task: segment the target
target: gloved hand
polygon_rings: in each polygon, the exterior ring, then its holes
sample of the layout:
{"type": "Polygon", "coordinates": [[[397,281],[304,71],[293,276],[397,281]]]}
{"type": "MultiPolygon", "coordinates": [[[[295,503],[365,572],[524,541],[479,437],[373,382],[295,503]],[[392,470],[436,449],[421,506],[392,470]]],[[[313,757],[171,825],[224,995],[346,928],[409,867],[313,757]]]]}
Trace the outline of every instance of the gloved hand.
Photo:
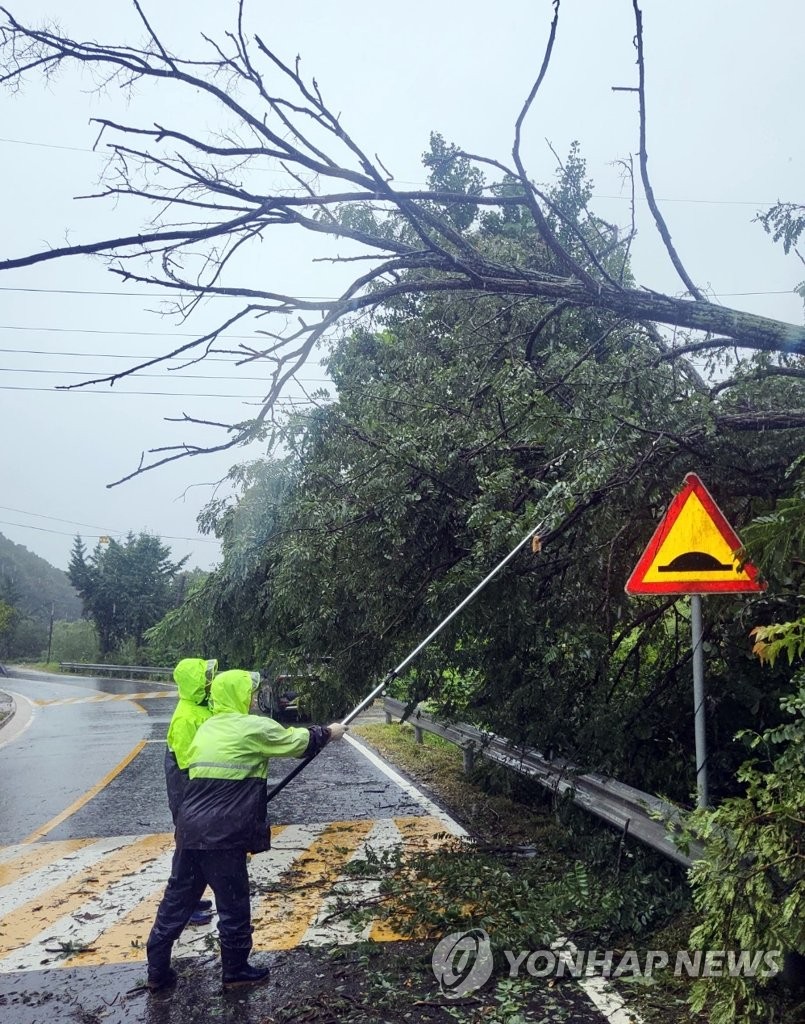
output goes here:
{"type": "Polygon", "coordinates": [[[338,740],[342,739],[346,731],[346,727],[339,722],[334,722],[328,726],[331,740],[338,740]]]}

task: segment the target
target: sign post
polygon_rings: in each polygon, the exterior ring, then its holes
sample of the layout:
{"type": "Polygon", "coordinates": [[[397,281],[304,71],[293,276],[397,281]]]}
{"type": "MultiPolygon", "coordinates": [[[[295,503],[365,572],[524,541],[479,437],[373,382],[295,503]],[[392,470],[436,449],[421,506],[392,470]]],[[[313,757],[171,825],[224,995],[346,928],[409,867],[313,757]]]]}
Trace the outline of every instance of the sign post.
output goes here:
{"type": "Polygon", "coordinates": [[[625,585],[627,594],[691,594],[691,617],[695,736],[698,807],[708,806],[707,763],[703,655],[702,594],[717,593],[756,592],[764,590],[765,585],[757,581],[757,569],[748,562],[741,565],[736,554],[742,546],[741,541],[697,475],[690,473],[685,477],[683,486],[670,505],[625,585]]]}
{"type": "Polygon", "coordinates": [[[694,593],[691,597],[691,618],[694,712],[694,720],[696,763],[697,803],[699,807],[709,806],[707,760],[703,653],[702,600],[701,595],[694,593]]]}

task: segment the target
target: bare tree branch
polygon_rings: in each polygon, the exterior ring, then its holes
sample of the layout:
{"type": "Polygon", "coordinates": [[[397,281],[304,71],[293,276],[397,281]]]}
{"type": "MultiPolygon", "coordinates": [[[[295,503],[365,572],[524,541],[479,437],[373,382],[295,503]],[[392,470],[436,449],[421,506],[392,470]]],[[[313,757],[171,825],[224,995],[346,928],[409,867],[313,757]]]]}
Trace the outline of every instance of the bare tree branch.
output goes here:
{"type": "MultiPolygon", "coordinates": [[[[202,448],[189,444],[144,453],[137,473],[175,459],[229,448],[260,435],[286,385],[329,331],[406,302],[434,295],[497,296],[506,303],[534,303],[534,325],[525,342],[525,359],[532,362],[538,336],[552,317],[573,309],[614,315],[651,339],[648,356],[656,362],[674,360],[681,369],[680,379],[711,399],[731,383],[709,390],[686,356],[735,348],[793,358],[805,356],[805,328],[706,302],[681,266],[656,203],[647,174],[645,84],[641,11],[634,0],[639,73],[641,175],[657,228],[693,301],[633,286],[626,267],[635,224],[625,237],[587,210],[575,220],[529,177],[521,155],[523,127],[550,66],[558,25],[557,0],[539,72],[515,122],[511,168],[497,159],[454,149],[450,152],[497,178],[467,190],[438,187],[400,190],[383,161],[358,142],[327,104],[317,81],[303,78],[298,60],[290,65],[274,53],[259,36],[247,37],[242,0],[238,3],[236,28],[220,42],[207,38],[210,59],[183,59],[153,32],[140,0],[131,1],[150,38],[146,48],[76,41],[54,29],[29,27],[0,7],[0,80],[14,90],[28,75],[49,76],[67,64],[87,68],[109,87],[131,90],[142,80],[171,86],[218,107],[220,131],[192,132],[185,125],[121,123],[111,118],[97,118],[110,160],[95,196],[141,204],[145,229],[16,256],[3,252],[0,272],[86,254],[103,257],[110,271],[127,283],[159,286],[180,316],[188,317],[203,298],[225,296],[243,301],[242,308],[190,343],[113,375],[84,382],[112,384],[149,366],[177,358],[201,361],[237,322],[252,325],[256,344],[238,347],[242,363],[264,360],[269,368],[266,396],[254,420],[226,426],[231,435],[224,445],[202,448]],[[233,257],[272,239],[287,226],[330,244],[348,243],[347,252],[313,254],[316,259],[370,264],[340,295],[315,299],[279,291],[257,271],[251,279],[235,280],[233,257]],[[481,226],[495,210],[511,216],[519,210],[533,226],[533,259],[520,263],[488,244],[481,226]],[[664,340],[655,323],[703,332],[705,337],[674,346],[664,340]],[[283,182],[266,189],[260,176],[268,171],[283,182]]],[[[799,423],[797,410],[781,413],[780,423],[799,423]]],[[[750,414],[722,426],[745,430],[750,414]]],[[[592,345],[579,358],[596,358],[592,345]]]]}
{"type": "Polygon", "coordinates": [[[645,63],[644,61],[642,15],[637,0],[633,0],[636,27],[635,42],[639,75],[639,83],[638,87],[640,135],[639,160],[643,185],[649,207],[654,217],[655,222],[672,262],[689,293],[697,300],[703,300],[702,294],[692,281],[684,267],[673,245],[668,228],[656,202],[648,171],[648,155],[646,145],[645,63]]]}

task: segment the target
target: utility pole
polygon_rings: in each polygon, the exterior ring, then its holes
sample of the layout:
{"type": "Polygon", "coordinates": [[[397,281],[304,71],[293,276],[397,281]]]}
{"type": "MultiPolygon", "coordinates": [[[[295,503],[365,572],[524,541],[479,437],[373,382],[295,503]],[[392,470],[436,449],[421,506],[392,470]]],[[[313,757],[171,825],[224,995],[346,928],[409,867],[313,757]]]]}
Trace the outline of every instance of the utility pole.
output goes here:
{"type": "Polygon", "coordinates": [[[49,624],[48,649],[47,654],[47,662],[49,665],[51,658],[52,642],[55,607],[55,603],[52,603],[51,606],[49,624]]]}

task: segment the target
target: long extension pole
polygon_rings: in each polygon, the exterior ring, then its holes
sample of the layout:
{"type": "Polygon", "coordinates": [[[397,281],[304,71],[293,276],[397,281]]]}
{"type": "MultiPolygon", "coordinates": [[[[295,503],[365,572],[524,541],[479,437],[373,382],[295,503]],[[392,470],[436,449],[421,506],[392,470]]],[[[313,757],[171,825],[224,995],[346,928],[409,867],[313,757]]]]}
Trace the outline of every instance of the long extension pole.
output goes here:
{"type": "MultiPolygon", "coordinates": [[[[340,721],[345,727],[370,704],[416,657],[442,630],[451,620],[463,610],[494,577],[532,538],[538,535],[544,524],[540,523],[521,539],[518,543],[486,576],[428,635],[398,666],[388,672],[382,681],[351,711],[340,721]]],[[[279,782],[274,788],[269,791],[267,799],[271,800],[316,757],[315,753],[302,761],[279,782]]]]}

